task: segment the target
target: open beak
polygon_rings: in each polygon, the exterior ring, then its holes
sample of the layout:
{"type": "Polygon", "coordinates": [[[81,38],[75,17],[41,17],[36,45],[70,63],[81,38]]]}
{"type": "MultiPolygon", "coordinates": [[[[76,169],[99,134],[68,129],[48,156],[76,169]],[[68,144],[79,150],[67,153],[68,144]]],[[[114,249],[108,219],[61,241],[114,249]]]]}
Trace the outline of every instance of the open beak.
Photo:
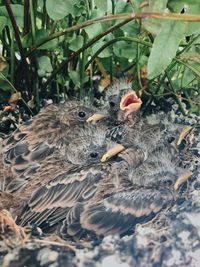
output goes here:
{"type": "Polygon", "coordinates": [[[124,95],[121,100],[120,105],[120,110],[125,111],[125,115],[126,117],[130,114],[134,112],[135,112],[140,109],[142,103],[141,98],[138,97],[134,91],[130,91],[124,95]]]}
{"type": "Polygon", "coordinates": [[[106,117],[107,117],[107,115],[99,113],[96,113],[91,116],[85,121],[90,122],[92,123],[93,121],[94,123],[106,117]]]}
{"type": "Polygon", "coordinates": [[[102,156],[101,161],[101,162],[105,162],[112,157],[123,151],[125,148],[123,145],[119,144],[117,144],[117,145],[110,149],[102,156]]]}

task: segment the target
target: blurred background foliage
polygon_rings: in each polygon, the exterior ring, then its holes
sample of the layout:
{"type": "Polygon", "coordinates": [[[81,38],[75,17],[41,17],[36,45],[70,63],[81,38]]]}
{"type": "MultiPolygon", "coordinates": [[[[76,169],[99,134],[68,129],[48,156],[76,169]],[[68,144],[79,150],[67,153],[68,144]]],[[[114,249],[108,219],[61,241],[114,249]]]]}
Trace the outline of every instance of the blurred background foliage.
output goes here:
{"type": "Polygon", "coordinates": [[[0,102],[2,110],[13,110],[17,104],[30,113],[34,114],[38,112],[44,99],[51,99],[55,102],[72,97],[81,98],[85,96],[92,98],[98,95],[97,91],[107,86],[117,78],[126,77],[132,81],[133,87],[136,91],[141,90],[146,107],[154,100],[173,96],[179,105],[180,111],[184,114],[193,112],[199,115],[200,109],[200,89],[199,85],[200,71],[200,9],[199,0],[86,0],[11,0],[0,0],[0,102]]]}

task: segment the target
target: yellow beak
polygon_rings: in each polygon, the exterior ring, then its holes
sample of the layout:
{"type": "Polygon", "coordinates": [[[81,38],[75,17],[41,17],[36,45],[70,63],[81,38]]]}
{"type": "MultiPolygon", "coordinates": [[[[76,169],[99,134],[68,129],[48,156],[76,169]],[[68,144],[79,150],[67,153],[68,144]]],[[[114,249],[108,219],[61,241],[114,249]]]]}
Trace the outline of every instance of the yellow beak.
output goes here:
{"type": "Polygon", "coordinates": [[[102,156],[101,161],[101,162],[105,162],[112,157],[123,151],[125,148],[123,145],[119,144],[117,144],[117,145],[109,150],[102,156]]]}
{"type": "Polygon", "coordinates": [[[174,185],[174,190],[178,190],[178,189],[183,183],[187,181],[189,177],[193,174],[191,171],[186,171],[186,172],[179,176],[177,180],[174,185]]]}
{"type": "Polygon", "coordinates": [[[96,113],[94,114],[87,119],[86,121],[89,122],[96,122],[106,117],[107,117],[107,115],[99,113],[96,113]]]}

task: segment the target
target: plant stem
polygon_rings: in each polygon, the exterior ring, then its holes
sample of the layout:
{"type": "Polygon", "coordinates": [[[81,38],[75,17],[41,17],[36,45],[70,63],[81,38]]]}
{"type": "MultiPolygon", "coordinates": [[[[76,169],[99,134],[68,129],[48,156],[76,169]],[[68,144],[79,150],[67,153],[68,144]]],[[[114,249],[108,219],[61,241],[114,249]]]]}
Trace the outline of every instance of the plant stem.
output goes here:
{"type": "Polygon", "coordinates": [[[10,57],[10,78],[12,85],[14,82],[14,76],[15,62],[15,58],[14,43],[14,36],[13,31],[14,30],[10,29],[11,41],[10,57]]]}
{"type": "Polygon", "coordinates": [[[141,40],[137,38],[131,37],[118,37],[109,41],[96,51],[95,53],[87,63],[85,67],[86,68],[91,64],[94,59],[106,48],[112,44],[116,42],[121,41],[134,42],[139,43],[145,45],[149,47],[152,47],[152,44],[148,42],[141,40]]]}
{"type": "MultiPolygon", "coordinates": [[[[2,72],[0,72],[0,77],[8,83],[13,90],[13,91],[17,93],[18,92],[19,92],[8,79],[4,76],[2,72]]],[[[25,100],[21,97],[22,102],[23,102],[31,114],[34,115],[32,111],[29,107],[25,100]]]]}
{"type": "Polygon", "coordinates": [[[28,33],[29,31],[29,0],[24,0],[24,18],[23,33],[24,35],[28,33]]]}
{"type": "Polygon", "coordinates": [[[177,58],[175,59],[176,61],[177,62],[183,65],[189,69],[195,74],[199,77],[200,77],[200,72],[195,68],[189,64],[177,58]]]}
{"type": "Polygon", "coordinates": [[[140,45],[141,44],[137,43],[137,49],[136,53],[138,54],[136,54],[137,60],[137,66],[136,64],[137,72],[137,76],[140,88],[141,90],[143,86],[142,85],[140,71],[139,59],[140,57],[140,45]]]}
{"type": "Polygon", "coordinates": [[[20,35],[18,27],[16,23],[16,21],[12,10],[10,5],[9,0],[3,0],[5,6],[12,24],[15,36],[16,41],[18,46],[21,57],[23,69],[24,71],[22,72],[24,76],[27,90],[28,93],[30,98],[31,98],[31,91],[29,86],[28,69],[28,65],[26,61],[26,57],[25,54],[20,37],[20,35]]]}
{"type": "Polygon", "coordinates": [[[56,70],[55,69],[51,75],[43,85],[43,88],[47,88],[46,87],[52,80],[62,68],[64,68],[70,61],[81,53],[85,50],[90,47],[97,41],[109,33],[122,26],[132,20],[130,19],[126,19],[128,20],[123,21],[120,23],[109,28],[109,29],[102,33],[92,39],[86,44],[81,48],[74,53],[66,60],[61,63],[60,68],[59,66],[56,70]]]}
{"type": "Polygon", "coordinates": [[[148,12],[146,13],[125,13],[110,15],[100,17],[89,20],[86,21],[63,30],[55,33],[41,40],[32,47],[26,55],[27,56],[28,56],[39,47],[47,42],[51,40],[59,37],[68,33],[76,31],[84,28],[93,24],[101,22],[105,22],[115,20],[125,20],[144,19],[148,18],[165,19],[183,21],[192,21],[196,22],[200,21],[200,16],[196,15],[185,15],[184,13],[184,16],[178,13],[152,13],[148,12]]]}
{"type": "Polygon", "coordinates": [[[35,45],[36,39],[35,20],[34,11],[33,4],[33,0],[29,0],[30,5],[30,9],[31,23],[32,37],[32,44],[35,45]]]}
{"type": "Polygon", "coordinates": [[[168,80],[173,93],[174,93],[176,100],[177,104],[178,104],[181,111],[183,115],[186,115],[186,113],[180,100],[179,96],[177,96],[176,91],[174,88],[173,83],[171,79],[168,71],[166,69],[165,74],[166,72],[166,76],[168,80]]]}

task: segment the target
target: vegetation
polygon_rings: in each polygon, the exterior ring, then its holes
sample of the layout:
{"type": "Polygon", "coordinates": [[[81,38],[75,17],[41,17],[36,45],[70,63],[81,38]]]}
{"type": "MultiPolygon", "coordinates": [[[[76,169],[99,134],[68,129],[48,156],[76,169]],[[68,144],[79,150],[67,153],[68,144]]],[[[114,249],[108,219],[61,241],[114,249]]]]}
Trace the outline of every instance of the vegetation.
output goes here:
{"type": "Polygon", "coordinates": [[[125,76],[133,80],[133,88],[137,91],[141,90],[146,100],[146,107],[155,98],[166,96],[174,96],[182,113],[193,112],[199,114],[200,110],[200,89],[199,85],[200,71],[200,9],[199,0],[106,0],[102,1],[92,0],[11,0],[0,0],[0,7],[0,95],[1,105],[10,102],[14,108],[16,101],[32,113],[39,111],[41,99],[50,98],[57,102],[70,96],[82,97],[86,95],[92,98],[95,93],[98,82],[104,87],[118,77],[125,76]]]}

